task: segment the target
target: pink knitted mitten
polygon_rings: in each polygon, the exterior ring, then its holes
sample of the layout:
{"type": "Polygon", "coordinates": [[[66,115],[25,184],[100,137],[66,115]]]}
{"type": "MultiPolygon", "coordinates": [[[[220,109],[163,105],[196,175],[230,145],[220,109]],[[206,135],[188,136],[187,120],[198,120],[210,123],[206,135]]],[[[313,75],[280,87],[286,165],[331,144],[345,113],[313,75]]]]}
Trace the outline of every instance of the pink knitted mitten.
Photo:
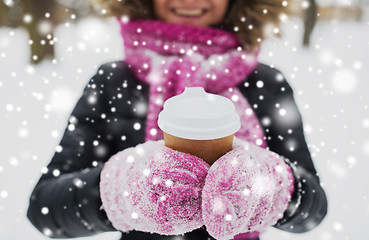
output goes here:
{"type": "Polygon", "coordinates": [[[154,142],[150,141],[132,148],[126,149],[111,157],[104,167],[101,174],[100,190],[103,206],[109,219],[115,228],[124,231],[136,230],[147,232],[153,232],[165,235],[177,235],[189,232],[204,225],[201,212],[201,193],[209,167],[207,163],[201,159],[192,155],[175,151],[164,146],[164,140],[154,142]]]}
{"type": "Polygon", "coordinates": [[[202,207],[204,223],[210,235],[217,239],[231,239],[237,234],[256,231],[263,232],[266,228],[275,224],[283,215],[291,198],[292,193],[294,189],[293,185],[294,181],[290,168],[281,157],[272,152],[236,138],[232,150],[220,158],[210,167],[205,183],[202,194],[202,207]]]}

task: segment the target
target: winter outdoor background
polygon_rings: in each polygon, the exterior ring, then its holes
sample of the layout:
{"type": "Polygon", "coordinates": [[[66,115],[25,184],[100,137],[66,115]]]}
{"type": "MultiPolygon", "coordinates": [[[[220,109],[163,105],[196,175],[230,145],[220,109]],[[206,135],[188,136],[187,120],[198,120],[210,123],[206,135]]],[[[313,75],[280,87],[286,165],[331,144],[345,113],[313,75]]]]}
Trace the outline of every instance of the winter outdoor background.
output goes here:
{"type": "MultiPolygon", "coordinates": [[[[314,240],[367,239],[369,222],[369,108],[369,79],[369,15],[367,9],[364,18],[360,21],[319,21],[313,32],[310,48],[302,48],[301,43],[303,24],[300,19],[290,19],[281,27],[282,38],[272,38],[264,43],[260,56],[260,61],[274,66],[282,71],[294,89],[295,97],[303,117],[306,137],[329,202],[328,215],[322,224],[312,231],[301,235],[291,234],[272,228],[262,235],[263,240],[289,239],[300,240],[314,240]]],[[[0,27],[0,215],[0,239],[25,239],[32,240],[47,239],[32,226],[26,217],[29,196],[41,173],[50,160],[66,126],[69,115],[87,82],[103,62],[124,59],[122,41],[117,23],[114,19],[103,20],[95,18],[87,18],[76,24],[61,24],[54,33],[57,40],[55,45],[56,55],[54,61],[46,60],[38,65],[30,65],[29,58],[28,34],[21,28],[12,29],[4,27],[0,27]]],[[[119,232],[100,234],[88,239],[118,239],[119,232]]],[[[334,3],[351,1],[330,1],[334,3]]]]}

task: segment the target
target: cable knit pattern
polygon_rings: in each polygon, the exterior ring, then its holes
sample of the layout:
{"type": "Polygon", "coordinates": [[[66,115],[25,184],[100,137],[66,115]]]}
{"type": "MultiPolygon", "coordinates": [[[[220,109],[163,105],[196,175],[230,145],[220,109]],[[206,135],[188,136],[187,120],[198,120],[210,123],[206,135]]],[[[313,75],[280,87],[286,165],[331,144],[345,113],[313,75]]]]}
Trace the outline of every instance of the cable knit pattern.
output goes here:
{"type": "Polygon", "coordinates": [[[234,236],[241,233],[257,231],[262,233],[268,227],[274,225],[282,216],[287,207],[294,189],[294,181],[293,176],[289,167],[279,155],[250,143],[245,142],[239,139],[235,138],[233,150],[229,152],[220,158],[210,167],[205,183],[202,194],[203,201],[202,205],[203,217],[206,228],[210,235],[217,239],[223,240],[230,239],[234,236]]]}
{"type": "Polygon", "coordinates": [[[103,206],[109,219],[115,228],[124,231],[134,230],[158,233],[164,235],[177,235],[192,231],[204,225],[201,212],[201,193],[209,167],[205,161],[195,156],[170,149],[164,146],[164,141],[149,141],[134,148],[126,149],[111,157],[104,167],[101,174],[100,190],[103,206]]]}

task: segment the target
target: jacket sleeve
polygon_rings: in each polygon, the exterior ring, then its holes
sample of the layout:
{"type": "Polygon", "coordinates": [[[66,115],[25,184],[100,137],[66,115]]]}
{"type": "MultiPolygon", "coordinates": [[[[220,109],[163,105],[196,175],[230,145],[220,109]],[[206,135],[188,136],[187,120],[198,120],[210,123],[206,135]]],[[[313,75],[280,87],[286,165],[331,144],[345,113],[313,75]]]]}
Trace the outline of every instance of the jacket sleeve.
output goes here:
{"type": "Polygon", "coordinates": [[[290,165],[295,181],[295,190],[288,207],[284,215],[274,227],[288,232],[301,233],[308,231],[320,224],[327,212],[327,199],[324,191],[321,186],[319,177],[314,165],[305,140],[301,116],[294,99],[293,92],[291,88],[283,76],[280,72],[261,63],[249,77],[246,82],[239,85],[240,89],[249,101],[259,119],[264,130],[269,149],[286,158],[286,162],[290,165]]]}
{"type": "Polygon", "coordinates": [[[105,212],[101,207],[101,202],[99,190],[100,174],[103,166],[110,156],[125,148],[133,146],[143,141],[142,133],[137,133],[131,125],[136,124],[144,124],[144,119],[134,114],[133,103],[142,95],[136,86],[130,85],[127,77],[122,70],[125,66],[121,65],[107,64],[102,66],[94,77],[88,83],[82,95],[71,114],[68,125],[52,159],[36,185],[31,195],[27,215],[32,224],[45,235],[54,238],[66,238],[88,236],[102,232],[115,230],[107,218],[105,212]]]}

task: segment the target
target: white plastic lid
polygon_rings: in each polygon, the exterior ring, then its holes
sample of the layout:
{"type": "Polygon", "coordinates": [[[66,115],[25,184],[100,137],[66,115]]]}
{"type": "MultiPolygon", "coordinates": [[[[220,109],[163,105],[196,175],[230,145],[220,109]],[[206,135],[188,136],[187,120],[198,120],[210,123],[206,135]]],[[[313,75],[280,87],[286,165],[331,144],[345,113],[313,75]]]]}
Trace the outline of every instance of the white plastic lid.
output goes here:
{"type": "Polygon", "coordinates": [[[161,130],[171,135],[182,138],[196,140],[205,140],[221,138],[233,134],[239,130],[241,126],[240,122],[240,118],[236,111],[233,102],[225,97],[219,95],[206,93],[202,87],[187,87],[182,94],[169,98],[164,104],[164,108],[160,113],[158,119],[158,125],[161,130]]]}

